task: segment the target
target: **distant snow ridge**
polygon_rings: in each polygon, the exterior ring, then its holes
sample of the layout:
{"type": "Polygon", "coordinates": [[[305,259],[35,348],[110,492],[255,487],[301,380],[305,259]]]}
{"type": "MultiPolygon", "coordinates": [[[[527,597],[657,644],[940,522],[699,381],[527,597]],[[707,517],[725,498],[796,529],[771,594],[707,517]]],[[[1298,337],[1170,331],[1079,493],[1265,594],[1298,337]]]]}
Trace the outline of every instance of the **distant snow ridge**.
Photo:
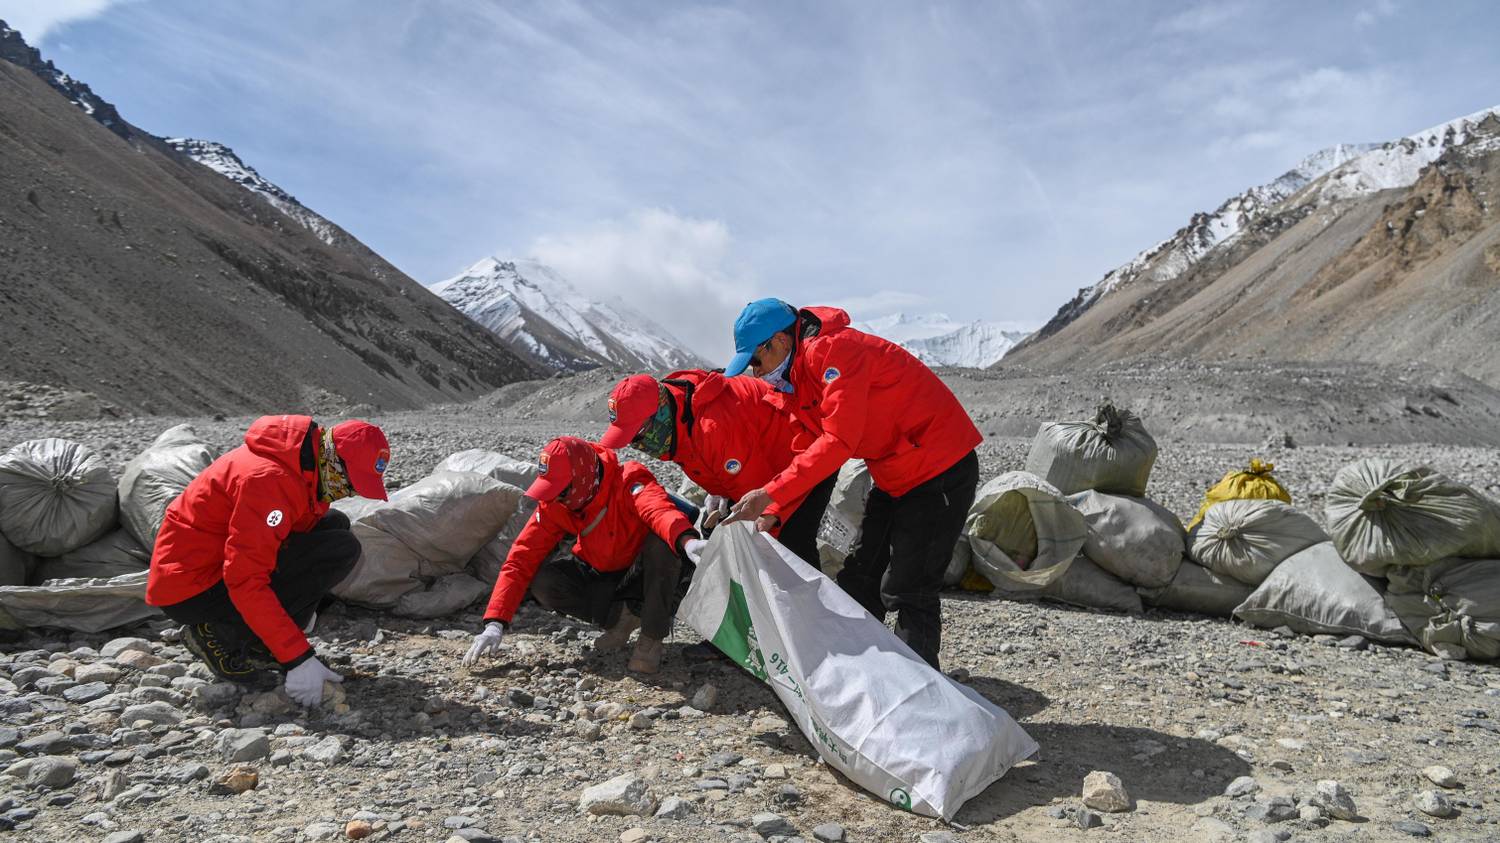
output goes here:
{"type": "Polygon", "coordinates": [[[984,368],[996,362],[1017,342],[1028,335],[1028,331],[1007,329],[998,324],[982,322],[960,323],[941,313],[917,314],[897,313],[853,325],[856,329],[882,337],[904,347],[928,365],[937,366],[984,368]]]}
{"type": "Polygon", "coordinates": [[[525,349],[554,369],[576,371],[602,366],[660,373],[676,369],[703,366],[705,362],[652,320],[619,302],[604,303],[586,297],[554,269],[533,260],[504,261],[486,257],[455,277],[431,286],[432,290],[460,311],[505,340],[525,349]]]}
{"type": "Polygon", "coordinates": [[[174,149],[267,200],[276,209],[309,230],[322,241],[335,246],[343,234],[332,223],[304,206],[289,193],[261,176],[254,168],[244,162],[228,146],[214,141],[186,138],[167,138],[163,141],[174,149]]]}
{"type": "Polygon", "coordinates": [[[1316,200],[1331,201],[1358,197],[1388,189],[1410,186],[1416,182],[1422,169],[1438,159],[1448,149],[1467,143],[1476,127],[1490,117],[1500,118],[1500,106],[1496,106],[1439,125],[1392,142],[1375,146],[1363,154],[1334,168],[1316,190],[1316,200]]]}

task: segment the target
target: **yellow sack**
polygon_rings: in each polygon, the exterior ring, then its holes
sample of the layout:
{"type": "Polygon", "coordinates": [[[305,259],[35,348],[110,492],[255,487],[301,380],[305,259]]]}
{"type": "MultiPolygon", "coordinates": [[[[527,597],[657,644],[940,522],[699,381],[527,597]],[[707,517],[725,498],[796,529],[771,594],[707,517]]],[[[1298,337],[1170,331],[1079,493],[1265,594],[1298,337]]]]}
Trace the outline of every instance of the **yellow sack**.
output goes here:
{"type": "Polygon", "coordinates": [[[1223,501],[1241,499],[1259,499],[1278,500],[1289,504],[1293,501],[1288,491],[1271,475],[1275,465],[1258,459],[1252,459],[1247,471],[1231,471],[1206,493],[1202,506],[1186,529],[1191,530],[1199,524],[1210,507],[1223,501]]]}

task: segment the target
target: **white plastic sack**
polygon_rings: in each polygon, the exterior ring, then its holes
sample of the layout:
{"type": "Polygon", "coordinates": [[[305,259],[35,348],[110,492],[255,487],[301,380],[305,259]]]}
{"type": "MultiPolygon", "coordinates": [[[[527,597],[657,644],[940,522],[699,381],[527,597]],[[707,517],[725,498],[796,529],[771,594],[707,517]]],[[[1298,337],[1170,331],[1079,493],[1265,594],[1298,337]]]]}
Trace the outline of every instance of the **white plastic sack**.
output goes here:
{"type": "Polygon", "coordinates": [[[874,484],[864,460],[849,460],[840,468],[829,503],[825,510],[817,538],[821,567],[830,576],[836,576],[858,540],[868,498],[874,484]]]}
{"type": "Polygon", "coordinates": [[[25,585],[29,580],[35,564],[35,558],[14,546],[0,534],[0,586],[13,585],[25,585]]]}
{"type": "Polygon", "coordinates": [[[1181,523],[1175,514],[1149,499],[1109,494],[1090,490],[1068,497],[1067,501],[1083,515],[1088,531],[1083,549],[1088,558],[1110,574],[1135,586],[1154,588],[1170,584],[1183,558],[1186,548],[1186,536],[1181,523]]]}
{"type": "Polygon", "coordinates": [[[1191,535],[1191,557],[1204,567],[1253,586],[1258,585],[1284,560],[1312,545],[1329,541],[1329,537],[1315,521],[1287,504],[1275,500],[1257,499],[1235,499],[1216,503],[1207,509],[1202,520],[1191,535]]]}
{"type": "Polygon", "coordinates": [[[473,556],[503,528],[514,513],[523,492],[477,472],[438,472],[393,494],[390,501],[360,513],[352,528],[362,547],[361,558],[349,575],[332,590],[335,596],[348,601],[376,607],[393,607],[404,594],[420,589],[432,579],[464,571],[473,556]]]}
{"type": "Polygon", "coordinates": [[[524,490],[538,477],[538,465],[533,461],[522,461],[497,452],[481,449],[470,449],[449,455],[434,468],[434,473],[449,471],[467,471],[483,474],[496,480],[524,490]]]}
{"type": "Polygon", "coordinates": [[[1385,576],[1391,567],[1420,567],[1448,557],[1491,558],[1500,556],[1500,506],[1474,490],[1430,468],[1383,458],[1366,458],[1344,467],[1337,474],[1324,506],[1330,534],[1341,556],[1355,569],[1372,576],[1385,576]]]}
{"type": "Polygon", "coordinates": [[[187,423],[167,429],[145,450],[126,465],[117,486],[121,524],[148,553],[152,549],[166,509],[197,475],[209,466],[217,456],[212,448],[187,423]]]}
{"type": "Polygon", "coordinates": [[[1129,411],[1104,404],[1092,421],[1067,421],[1044,424],[1039,429],[1027,458],[1026,470],[1048,482],[1067,495],[1091,489],[1114,494],[1143,497],[1157,456],[1157,445],[1137,416],[1129,411]]]}
{"type": "Polygon", "coordinates": [[[115,524],[117,507],[115,483],[101,455],[86,446],[55,437],[22,442],[0,458],[0,530],[15,547],[40,556],[58,556],[99,538],[115,524]]]}
{"type": "Polygon", "coordinates": [[[1094,563],[1085,554],[1080,554],[1065,568],[1060,576],[1040,588],[1012,590],[998,585],[992,595],[1014,600],[1048,600],[1074,606],[1139,614],[1143,613],[1143,603],[1135,588],[1094,563]]]}
{"type": "Polygon", "coordinates": [[[678,616],[733,659],[770,686],[825,762],[879,797],[914,813],[951,819],[962,805],[1039,748],[1006,712],[932,668],[828,578],[749,524],[737,523],[715,530],[678,616]]]}
{"type": "Polygon", "coordinates": [[[1088,533],[1083,515],[1064,499],[1059,490],[1032,474],[1012,471],[987,482],[979,489],[966,519],[963,532],[969,542],[973,567],[999,588],[1010,590],[1036,589],[1047,585],[1063,575],[1084,546],[1088,533]]]}
{"type": "Polygon", "coordinates": [[[1235,617],[1262,628],[1288,627],[1305,634],[1361,635],[1380,642],[1412,644],[1416,643],[1393,610],[1386,605],[1375,580],[1366,577],[1344,563],[1331,541],[1308,547],[1283,562],[1234,612],[1235,617]]]}
{"type": "Polygon", "coordinates": [[[38,584],[50,580],[84,578],[109,578],[148,570],[151,556],[123,527],[106,534],[103,538],[54,559],[42,559],[36,566],[29,583],[38,584]]]}
{"type": "Polygon", "coordinates": [[[40,585],[0,587],[0,628],[19,629],[38,627],[56,627],[79,632],[94,633],[131,624],[159,615],[160,610],[145,603],[144,597],[148,573],[143,571],[107,579],[99,578],[56,580],[40,585]]]}
{"type": "Polygon", "coordinates": [[[1451,659],[1500,659],[1500,559],[1455,559],[1441,561],[1419,569],[1402,569],[1400,575],[1393,572],[1385,598],[1407,628],[1429,652],[1451,659]]]}
{"type": "Polygon", "coordinates": [[[1227,618],[1253,593],[1254,588],[1239,581],[1213,572],[1189,560],[1183,560],[1171,583],[1165,587],[1152,589],[1138,588],[1138,592],[1146,604],[1161,608],[1227,618]]]}
{"type": "Polygon", "coordinates": [[[392,611],[396,616],[424,618],[440,617],[462,610],[490,592],[491,588],[467,573],[458,573],[437,578],[428,590],[407,592],[401,596],[392,611]]]}

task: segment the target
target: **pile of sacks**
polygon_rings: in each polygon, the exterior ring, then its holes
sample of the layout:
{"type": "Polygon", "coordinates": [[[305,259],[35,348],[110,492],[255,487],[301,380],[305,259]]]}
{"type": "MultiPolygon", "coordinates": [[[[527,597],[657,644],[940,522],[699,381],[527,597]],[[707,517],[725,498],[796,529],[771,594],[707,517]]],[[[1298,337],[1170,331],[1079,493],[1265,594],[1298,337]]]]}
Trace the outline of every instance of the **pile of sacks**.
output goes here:
{"type": "MultiPolygon", "coordinates": [[[[85,445],[60,439],[40,439],[21,443],[0,458],[0,628],[55,627],[90,632],[128,625],[160,614],[143,601],[152,546],[168,505],[219,455],[186,424],[168,429],[114,478],[101,455],[85,445]]],[[[488,594],[512,542],[533,509],[520,491],[535,478],[536,466],[491,451],[471,450],[449,455],[429,477],[394,493],[388,503],[352,497],[334,505],[350,516],[364,551],[352,574],[333,591],[341,599],[411,617],[435,617],[463,609],[488,594]]]]}
{"type": "Polygon", "coordinates": [[[1205,495],[1203,505],[1186,530],[1171,512],[1143,496],[1157,452],[1155,442],[1133,413],[1105,405],[1093,420],[1044,424],[1034,441],[1025,470],[1006,473],[981,486],[945,579],[950,587],[981,574],[998,595],[1013,599],[1047,599],[1080,606],[1138,613],[1147,605],[1241,620],[1267,629],[1284,627],[1307,634],[1360,635],[1383,643],[1420,645],[1443,658],[1500,658],[1500,504],[1430,469],[1377,458],[1358,461],[1338,472],[1325,510],[1329,531],[1291,505],[1291,496],[1272,474],[1273,466],[1254,459],[1245,470],[1231,471],[1205,495]]]}
{"type": "Polygon", "coordinates": [[[100,455],[85,445],[53,437],[22,442],[0,457],[0,629],[51,626],[94,632],[139,621],[157,613],[142,602],[151,550],[167,505],[218,455],[188,424],[166,430],[152,445],[128,463],[117,481],[100,455]]]}

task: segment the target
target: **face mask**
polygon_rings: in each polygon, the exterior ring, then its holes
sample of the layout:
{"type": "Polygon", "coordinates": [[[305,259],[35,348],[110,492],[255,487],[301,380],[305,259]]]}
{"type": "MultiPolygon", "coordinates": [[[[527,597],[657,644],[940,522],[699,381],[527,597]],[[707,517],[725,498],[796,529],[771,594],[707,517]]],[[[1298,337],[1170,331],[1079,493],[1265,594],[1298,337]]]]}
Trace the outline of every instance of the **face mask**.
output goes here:
{"type": "Polygon", "coordinates": [[[326,429],[321,432],[321,439],[317,462],[319,477],[320,501],[327,503],[354,496],[352,485],[345,472],[342,461],[338,456],[333,445],[331,429],[326,429]]]}
{"type": "Polygon", "coordinates": [[[791,354],[788,354],[776,369],[761,376],[761,379],[777,390],[784,393],[792,393],[794,389],[790,381],[785,378],[791,363],[791,354]]]}
{"type": "Polygon", "coordinates": [[[653,416],[648,419],[631,444],[648,454],[659,459],[666,459],[674,450],[676,428],[674,418],[674,408],[670,402],[663,402],[653,416]]]}

